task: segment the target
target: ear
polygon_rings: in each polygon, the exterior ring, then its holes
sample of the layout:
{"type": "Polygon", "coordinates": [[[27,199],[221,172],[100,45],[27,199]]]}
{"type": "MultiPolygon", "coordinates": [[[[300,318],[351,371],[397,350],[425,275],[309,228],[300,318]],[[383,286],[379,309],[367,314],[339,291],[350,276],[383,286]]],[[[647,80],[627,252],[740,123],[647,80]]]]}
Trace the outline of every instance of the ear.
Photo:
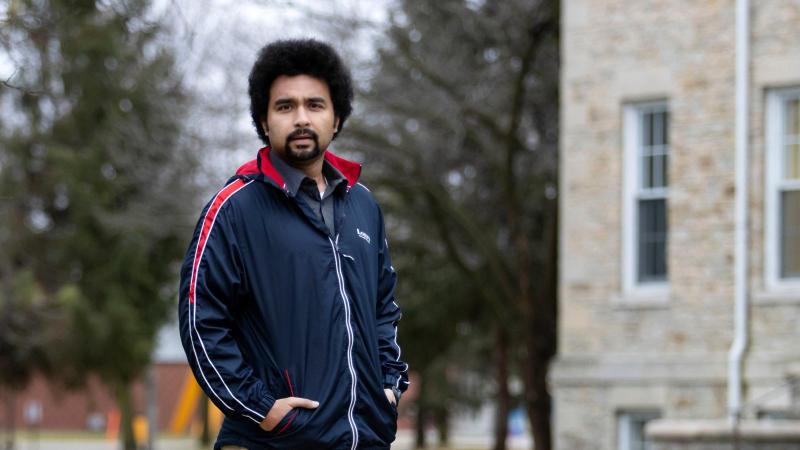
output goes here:
{"type": "Polygon", "coordinates": [[[266,117],[264,117],[260,120],[260,124],[261,124],[265,134],[268,135],[268,127],[267,122],[268,124],[266,117]]]}
{"type": "Polygon", "coordinates": [[[338,117],[335,117],[334,119],[333,130],[334,134],[338,133],[339,129],[339,125],[340,121],[338,117]]]}

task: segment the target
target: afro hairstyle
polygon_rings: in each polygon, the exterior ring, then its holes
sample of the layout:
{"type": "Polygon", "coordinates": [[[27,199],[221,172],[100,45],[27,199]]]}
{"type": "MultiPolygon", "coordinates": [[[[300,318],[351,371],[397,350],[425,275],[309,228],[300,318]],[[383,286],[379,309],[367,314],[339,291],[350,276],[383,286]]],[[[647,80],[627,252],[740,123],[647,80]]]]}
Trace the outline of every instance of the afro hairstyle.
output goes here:
{"type": "Polygon", "coordinates": [[[313,39],[279,40],[266,45],[259,52],[258,57],[251,70],[249,77],[250,110],[253,123],[259,137],[265,144],[269,145],[269,140],[260,121],[267,116],[269,103],[269,91],[274,80],[280,76],[307,75],[325,81],[330,91],[335,116],[339,119],[338,127],[335,131],[334,138],[342,128],[345,121],[352,112],[353,88],[350,72],[334,49],[328,44],[313,39]]]}

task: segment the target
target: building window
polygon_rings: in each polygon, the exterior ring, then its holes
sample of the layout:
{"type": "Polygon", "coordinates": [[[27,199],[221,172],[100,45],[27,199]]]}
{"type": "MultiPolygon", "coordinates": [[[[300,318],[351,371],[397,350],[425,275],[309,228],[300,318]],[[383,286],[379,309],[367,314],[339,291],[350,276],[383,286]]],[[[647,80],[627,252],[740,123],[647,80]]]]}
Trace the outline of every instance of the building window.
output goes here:
{"type": "Polygon", "coordinates": [[[769,91],[768,95],[766,132],[766,196],[765,200],[766,212],[765,222],[766,276],[769,287],[796,286],[800,285],[800,88],[769,91]]]}
{"type": "Polygon", "coordinates": [[[664,288],[668,281],[668,242],[669,142],[669,114],[666,102],[629,105],[625,110],[624,132],[625,136],[625,257],[624,282],[627,292],[646,288],[664,288]]]}
{"type": "Polygon", "coordinates": [[[660,413],[657,411],[628,411],[617,414],[618,436],[618,450],[650,450],[653,446],[646,440],[645,429],[646,424],[650,421],[660,418],[660,413]]]}

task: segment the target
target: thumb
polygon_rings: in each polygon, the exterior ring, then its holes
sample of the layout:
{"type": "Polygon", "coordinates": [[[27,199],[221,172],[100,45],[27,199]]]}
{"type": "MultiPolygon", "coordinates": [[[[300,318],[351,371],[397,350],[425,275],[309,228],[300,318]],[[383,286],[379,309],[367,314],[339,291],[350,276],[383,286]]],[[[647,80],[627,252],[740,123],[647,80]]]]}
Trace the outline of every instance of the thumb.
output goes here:
{"type": "Polygon", "coordinates": [[[319,406],[319,402],[308,399],[297,397],[289,397],[287,403],[290,407],[295,408],[299,408],[314,409],[319,406]]]}

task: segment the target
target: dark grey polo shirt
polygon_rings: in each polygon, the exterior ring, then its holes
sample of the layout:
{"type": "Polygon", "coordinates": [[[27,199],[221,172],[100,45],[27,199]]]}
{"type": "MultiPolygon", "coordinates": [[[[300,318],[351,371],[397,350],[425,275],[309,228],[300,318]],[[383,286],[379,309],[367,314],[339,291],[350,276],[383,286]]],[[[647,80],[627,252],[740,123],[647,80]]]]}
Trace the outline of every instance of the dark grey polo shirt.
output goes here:
{"type": "Polygon", "coordinates": [[[274,151],[269,151],[270,162],[283,177],[287,188],[292,196],[300,196],[311,208],[319,219],[323,221],[330,231],[331,237],[336,235],[334,219],[334,203],[332,195],[339,184],[347,180],[340,171],[334,167],[327,161],[323,162],[322,173],[327,182],[326,190],[322,193],[318,190],[316,181],[306,175],[301,171],[289,165],[274,151]]]}

